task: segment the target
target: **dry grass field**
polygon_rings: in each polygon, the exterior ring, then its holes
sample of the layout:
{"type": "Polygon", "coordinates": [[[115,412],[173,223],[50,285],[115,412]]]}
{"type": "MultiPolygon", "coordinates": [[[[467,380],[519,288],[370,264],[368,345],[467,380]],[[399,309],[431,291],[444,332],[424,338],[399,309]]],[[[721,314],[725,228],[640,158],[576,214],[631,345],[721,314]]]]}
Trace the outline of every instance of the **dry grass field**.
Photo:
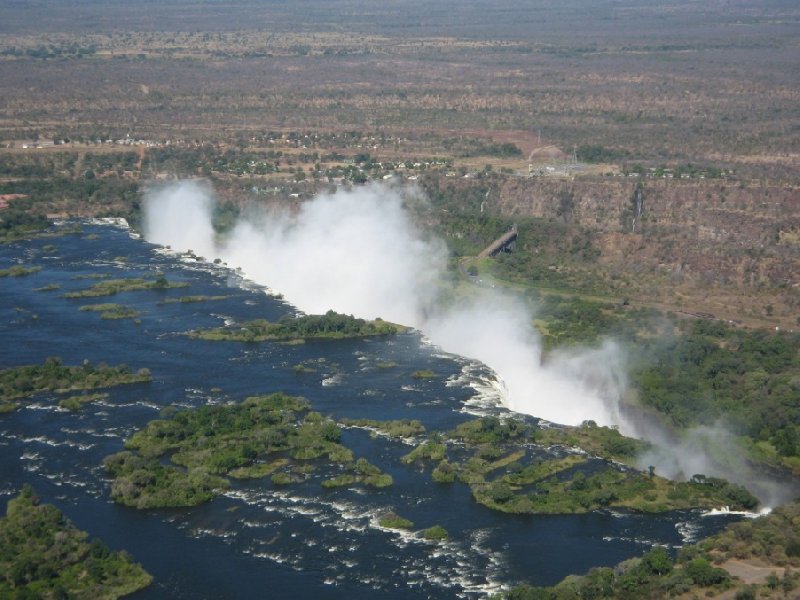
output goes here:
{"type": "MultiPolygon", "coordinates": [[[[499,219],[536,219],[568,228],[569,238],[590,239],[593,250],[577,261],[566,246],[550,246],[551,257],[528,257],[559,265],[560,285],[594,294],[603,291],[682,310],[690,308],[766,325],[795,325],[797,311],[800,195],[800,6],[789,0],[713,2],[612,0],[420,2],[375,3],[313,0],[301,3],[245,1],[227,6],[184,0],[160,3],[157,11],[145,0],[121,4],[95,0],[72,4],[43,0],[37,3],[3,3],[0,7],[0,193],[26,193],[51,214],[134,213],[141,182],[173,176],[212,177],[223,200],[305,199],[323,186],[395,176],[415,180],[447,206],[471,218],[481,204],[464,200],[493,195],[485,210],[499,219]],[[630,230],[631,198],[637,186],[644,190],[645,210],[637,231],[630,230]]],[[[539,247],[522,239],[521,254],[539,247]]]]}

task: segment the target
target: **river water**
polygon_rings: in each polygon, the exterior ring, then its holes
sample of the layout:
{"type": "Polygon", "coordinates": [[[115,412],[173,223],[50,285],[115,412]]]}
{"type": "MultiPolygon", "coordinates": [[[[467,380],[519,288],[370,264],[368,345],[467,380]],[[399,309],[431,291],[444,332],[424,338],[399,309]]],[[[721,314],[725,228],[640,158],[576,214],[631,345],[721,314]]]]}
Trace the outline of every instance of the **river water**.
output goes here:
{"type": "Polygon", "coordinates": [[[660,543],[672,548],[717,530],[731,519],[687,510],[655,516],[608,510],[573,516],[514,516],[497,513],[475,503],[465,485],[440,485],[398,460],[411,446],[354,429],[344,430],[343,443],[394,477],[394,486],[380,490],[321,488],[324,471],[288,488],[273,485],[269,478],[234,483],[228,493],[199,508],[139,511],[112,504],[101,466],[103,457],[122,449],[124,440],[168,406],[186,407],[240,400],[250,395],[280,391],[306,397],[317,411],[335,418],[418,419],[430,430],[448,430],[477,414],[503,414],[490,372],[480,364],[440,351],[415,333],[377,339],[308,342],[302,345],[221,343],[187,339],[186,330],[253,318],[278,319],[296,309],[224,267],[175,256],[137,238],[125,228],[93,221],[82,225],[82,232],[0,246],[0,270],[18,263],[42,267],[36,274],[0,279],[0,368],[41,363],[49,356],[60,356],[67,365],[85,360],[150,368],[152,383],[112,388],[107,398],[74,412],[57,409],[53,395],[44,394],[14,413],[0,416],[0,499],[6,501],[29,482],[44,501],[55,504],[78,526],[116,549],[127,549],[155,578],[154,584],[132,598],[374,598],[432,598],[481,597],[522,581],[545,586],[598,565],[612,565],[660,543]],[[63,293],[89,287],[96,277],[153,277],[161,271],[171,281],[189,282],[190,288],[122,293],[108,298],[65,299],[63,293]],[[116,302],[140,310],[139,320],[105,320],[78,307],[96,302],[116,302]],[[390,508],[414,522],[419,531],[404,533],[380,528],[377,516],[390,508]],[[436,544],[422,540],[421,529],[440,524],[451,534],[447,542],[436,544]],[[163,303],[166,298],[187,295],[226,296],[222,299],[193,303],[163,303]],[[417,381],[410,374],[423,368],[435,371],[437,378],[417,381]],[[315,371],[298,375],[292,367],[302,363],[315,371]]]}

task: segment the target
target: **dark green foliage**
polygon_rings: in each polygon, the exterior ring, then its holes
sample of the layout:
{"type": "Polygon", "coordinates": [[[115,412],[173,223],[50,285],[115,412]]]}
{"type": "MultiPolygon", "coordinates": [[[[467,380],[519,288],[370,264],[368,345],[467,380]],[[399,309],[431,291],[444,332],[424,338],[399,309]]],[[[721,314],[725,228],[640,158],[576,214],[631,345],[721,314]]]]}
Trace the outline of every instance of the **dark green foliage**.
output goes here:
{"type": "Polygon", "coordinates": [[[6,518],[0,519],[0,598],[72,598],[90,600],[96,598],[117,598],[147,586],[153,579],[124,552],[111,553],[98,539],[87,543],[87,534],[77,529],[53,505],[41,504],[29,486],[25,486],[18,497],[9,501],[6,518]]]}
{"type": "Polygon", "coordinates": [[[385,487],[392,484],[392,478],[363,458],[354,461],[352,452],[340,444],[341,432],[336,423],[311,410],[307,400],[278,393],[272,395],[249,397],[240,403],[225,405],[207,405],[196,409],[166,413],[164,418],[152,421],[126,442],[126,451],[109,456],[104,463],[108,475],[114,479],[111,492],[114,501],[140,508],[196,505],[211,499],[217,491],[230,485],[226,477],[244,478],[272,476],[273,484],[286,485],[305,480],[310,471],[301,461],[324,459],[346,469],[349,473],[324,481],[324,487],[337,487],[357,482],[373,487],[385,487]],[[172,464],[165,463],[167,456],[172,464]]]}
{"type": "Polygon", "coordinates": [[[581,145],[576,150],[576,155],[579,161],[591,163],[596,163],[613,162],[628,155],[627,151],[623,151],[607,148],[601,145],[593,144],[595,145],[581,145]]]}
{"type": "Polygon", "coordinates": [[[571,225],[572,201],[568,191],[559,198],[558,211],[560,218],[556,220],[536,218],[518,219],[518,245],[537,250],[533,252],[524,251],[498,254],[488,266],[491,273],[500,279],[522,285],[565,290],[573,293],[578,291],[608,294],[608,284],[597,278],[594,265],[601,252],[595,244],[596,232],[571,225]]]}
{"type": "Polygon", "coordinates": [[[666,549],[662,546],[657,546],[647,553],[642,558],[642,567],[649,573],[653,575],[667,575],[672,571],[673,563],[666,549]]]}
{"type": "Polygon", "coordinates": [[[228,481],[200,470],[184,471],[172,466],[163,465],[158,459],[144,457],[125,451],[107,457],[103,463],[107,475],[114,479],[111,488],[111,496],[115,502],[140,509],[153,508],[194,506],[210,500],[217,489],[227,488],[228,481]]]}
{"type": "Polygon", "coordinates": [[[431,439],[420,444],[413,450],[409,453],[403,456],[400,460],[405,464],[409,464],[419,460],[442,461],[446,456],[446,446],[438,436],[431,436],[431,439]]]}
{"type": "Polygon", "coordinates": [[[449,534],[445,528],[439,525],[435,525],[423,531],[423,536],[426,540],[433,541],[440,541],[448,538],[449,534]]]}
{"type": "Polygon", "coordinates": [[[188,287],[189,284],[184,282],[169,282],[162,276],[154,280],[137,279],[139,278],[107,280],[99,282],[84,290],[73,292],[64,293],[64,298],[76,298],[97,297],[114,295],[118,293],[130,291],[153,290],[163,290],[173,288],[179,288],[188,287]]]}
{"type": "Polygon", "coordinates": [[[401,327],[379,320],[369,321],[329,311],[324,315],[310,315],[298,317],[284,317],[279,322],[274,323],[261,319],[224,327],[195,331],[188,334],[192,337],[208,340],[255,342],[326,338],[338,339],[350,337],[359,337],[394,334],[400,332],[401,327]]]}
{"type": "Polygon", "coordinates": [[[379,520],[380,526],[391,529],[403,529],[405,530],[413,528],[414,524],[413,522],[392,512],[386,512],[379,520]]]}
{"type": "MultiPolygon", "coordinates": [[[[88,180],[82,172],[74,176],[55,173],[51,170],[46,178],[32,177],[4,181],[0,181],[0,194],[27,194],[31,199],[15,200],[12,208],[28,211],[35,220],[32,231],[38,231],[46,227],[44,213],[58,206],[61,211],[65,204],[80,205],[80,214],[87,214],[88,210],[95,216],[122,216],[130,219],[136,216],[140,195],[140,185],[137,181],[121,177],[96,177],[88,180]]],[[[18,237],[27,237],[30,233],[24,233],[18,237]]],[[[74,154],[70,153],[73,160],[78,157],[74,154]]]]}
{"type": "Polygon", "coordinates": [[[13,240],[23,238],[30,234],[44,230],[51,226],[52,222],[45,216],[30,209],[30,203],[22,204],[18,201],[15,201],[15,205],[4,210],[0,214],[0,242],[13,240]]]}
{"type": "Polygon", "coordinates": [[[648,448],[648,444],[640,440],[626,437],[621,434],[615,429],[597,426],[593,421],[586,421],[581,426],[575,427],[564,426],[548,428],[536,433],[536,439],[538,443],[550,445],[557,444],[570,447],[577,446],[600,457],[616,459],[631,465],[637,455],[648,448]]]}
{"type": "Polygon", "coordinates": [[[473,497],[477,502],[497,511],[518,514],[565,514],[586,512],[609,506],[624,507],[643,512],[661,512],[670,510],[702,507],[709,508],[726,505],[742,509],[757,506],[757,499],[743,488],[715,478],[706,478],[688,483],[672,482],[650,473],[621,468],[571,453],[562,458],[542,460],[528,455],[532,441],[545,445],[579,446],[603,459],[616,458],[624,460],[633,458],[647,444],[620,436],[618,431],[588,422],[579,427],[552,427],[539,431],[519,420],[484,417],[462,423],[445,437],[434,431],[413,450],[400,459],[404,464],[436,462],[430,477],[437,483],[453,483],[457,481],[470,486],[473,497]]]}
{"type": "Polygon", "coordinates": [[[140,312],[128,306],[112,303],[104,303],[102,304],[83,305],[78,309],[81,311],[99,312],[102,319],[115,320],[130,318],[135,318],[140,316],[140,312]]]}
{"type": "Polygon", "coordinates": [[[698,321],[690,326],[685,326],[683,334],[652,350],[651,358],[646,365],[635,370],[632,377],[643,401],[668,416],[675,425],[683,427],[699,424],[712,424],[724,416],[736,429],[754,439],[769,442],[778,454],[787,457],[800,456],[800,387],[797,383],[800,372],[800,333],[756,331],[730,328],[719,322],[698,321]]]}
{"type": "Polygon", "coordinates": [[[539,322],[543,322],[545,344],[548,349],[553,347],[592,342],[613,333],[621,333],[621,321],[625,316],[620,306],[611,304],[588,301],[578,297],[566,298],[552,296],[544,299],[537,305],[536,316],[539,322]]]}
{"type": "Polygon", "coordinates": [[[96,393],[94,394],[88,394],[76,396],[70,396],[59,401],[58,407],[73,411],[78,410],[84,405],[99,400],[107,398],[109,394],[101,393],[96,393]]]}
{"type": "Polygon", "coordinates": [[[519,442],[525,439],[533,429],[514,419],[501,420],[494,417],[485,417],[461,424],[453,431],[448,434],[449,438],[474,444],[519,442]]]}
{"type": "Polygon", "coordinates": [[[696,474],[690,479],[689,484],[697,488],[705,488],[722,499],[729,500],[732,505],[743,508],[747,510],[751,510],[757,507],[759,503],[757,498],[752,495],[747,489],[739,485],[731,483],[723,479],[696,474]]]}
{"type": "Polygon", "coordinates": [[[134,374],[125,364],[114,367],[102,363],[96,366],[86,361],[80,366],[64,366],[59,358],[51,357],[42,365],[23,366],[0,371],[0,401],[7,403],[12,400],[29,396],[45,391],[59,391],[82,390],[109,387],[124,384],[148,382],[152,379],[148,369],[141,369],[134,374]]]}
{"type": "Polygon", "coordinates": [[[707,558],[699,557],[690,561],[685,567],[685,571],[695,584],[704,587],[720,584],[727,580],[729,577],[728,573],[722,569],[714,567],[707,558]]]}
{"type": "Polygon", "coordinates": [[[452,483],[455,481],[457,472],[451,463],[444,459],[432,470],[432,480],[438,483],[452,483]]]}

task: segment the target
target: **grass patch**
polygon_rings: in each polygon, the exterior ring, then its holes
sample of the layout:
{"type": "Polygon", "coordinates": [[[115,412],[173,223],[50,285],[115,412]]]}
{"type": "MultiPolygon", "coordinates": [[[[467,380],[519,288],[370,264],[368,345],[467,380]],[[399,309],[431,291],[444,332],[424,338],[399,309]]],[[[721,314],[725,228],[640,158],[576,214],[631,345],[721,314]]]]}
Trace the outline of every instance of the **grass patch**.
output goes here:
{"type": "Polygon", "coordinates": [[[190,285],[185,282],[169,282],[162,276],[154,280],[147,280],[138,278],[105,280],[99,282],[84,290],[72,292],[68,292],[64,294],[65,298],[84,298],[110,296],[129,291],[162,290],[187,287],[190,285]]]}
{"type": "Polygon", "coordinates": [[[36,266],[32,267],[28,267],[21,265],[16,265],[6,269],[0,269],[0,278],[11,277],[21,277],[26,276],[37,273],[41,270],[41,267],[36,266]]]}
{"type": "Polygon", "coordinates": [[[390,511],[382,515],[379,520],[380,526],[388,529],[409,530],[414,527],[414,523],[410,520],[398,515],[394,512],[390,511]]]}
{"type": "Polygon", "coordinates": [[[102,393],[97,393],[93,394],[89,394],[74,396],[72,396],[59,400],[58,406],[71,411],[75,411],[80,409],[86,404],[107,398],[108,398],[108,394],[102,393]]]}

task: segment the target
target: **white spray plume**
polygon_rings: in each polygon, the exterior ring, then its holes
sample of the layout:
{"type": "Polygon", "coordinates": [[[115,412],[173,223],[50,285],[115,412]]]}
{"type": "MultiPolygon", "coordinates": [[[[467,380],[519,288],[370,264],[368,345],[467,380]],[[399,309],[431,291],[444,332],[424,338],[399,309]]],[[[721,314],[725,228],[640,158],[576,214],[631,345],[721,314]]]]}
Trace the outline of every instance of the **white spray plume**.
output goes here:
{"type": "Polygon", "coordinates": [[[210,218],[214,203],[210,188],[199,181],[190,180],[152,190],[145,198],[143,216],[143,228],[149,241],[166,246],[170,246],[183,251],[192,250],[202,255],[210,255],[214,250],[214,230],[210,218]]]}
{"type": "Polygon", "coordinates": [[[668,434],[665,430],[646,426],[637,428],[636,433],[641,435],[645,432],[652,445],[650,450],[637,457],[637,465],[643,470],[652,465],[658,475],[678,480],[689,479],[698,474],[719,477],[744,485],[759,498],[764,507],[774,507],[789,501],[797,496],[797,489],[788,481],[783,482],[760,470],[755,469],[744,456],[734,435],[721,422],[711,426],[697,426],[681,432],[678,436],[668,434]]]}
{"type": "Polygon", "coordinates": [[[227,239],[217,244],[211,222],[213,201],[210,188],[196,182],[184,182],[150,193],[144,204],[144,231],[148,240],[180,250],[192,249],[208,257],[218,257],[233,267],[241,267],[249,278],[280,292],[305,313],[322,313],[330,309],[365,318],[379,317],[417,327],[436,344],[448,351],[482,361],[494,370],[506,389],[506,403],[511,410],[574,426],[586,420],[619,428],[622,433],[651,441],[657,450],[641,459],[643,467],[654,465],[659,474],[681,478],[697,473],[720,474],[740,483],[754,482],[742,470],[722,473],[696,443],[677,440],[654,420],[628,419],[620,411],[620,400],[626,388],[624,353],[610,341],[597,348],[554,352],[542,363],[540,338],[532,326],[530,312],[522,302],[488,289],[474,298],[455,306],[435,307],[436,283],[445,272],[445,247],[440,241],[423,241],[402,203],[411,191],[377,184],[320,196],[303,204],[297,213],[265,213],[239,222],[227,239]]]}
{"type": "Polygon", "coordinates": [[[378,317],[397,322],[418,326],[423,318],[423,312],[433,299],[436,279],[445,267],[446,251],[442,242],[423,242],[403,206],[403,198],[397,189],[374,185],[347,192],[320,195],[315,200],[303,204],[297,215],[281,214],[264,215],[259,224],[241,221],[219,251],[228,263],[242,267],[247,276],[280,292],[303,311],[310,313],[324,313],[329,309],[370,319],[378,317]]]}
{"type": "Polygon", "coordinates": [[[148,240],[180,250],[192,250],[208,257],[219,257],[233,267],[241,267],[249,278],[280,292],[300,309],[311,314],[332,310],[369,319],[379,317],[417,327],[442,349],[478,360],[492,368],[505,387],[507,408],[562,424],[576,425],[586,420],[618,428],[624,434],[653,442],[654,452],[639,458],[642,468],[654,465],[658,474],[683,480],[697,473],[722,476],[738,483],[752,485],[764,502],[784,502],[788,490],[765,477],[755,475],[745,464],[724,466],[705,450],[712,445],[729,457],[739,454],[730,436],[723,428],[701,428],[678,439],[656,420],[645,415],[622,414],[620,401],[626,388],[624,353],[611,341],[597,348],[555,351],[542,363],[540,337],[532,325],[530,311],[521,301],[487,289],[455,307],[436,305],[436,283],[445,274],[446,254],[443,242],[423,240],[404,206],[404,200],[414,196],[417,191],[376,184],[320,196],[303,204],[295,214],[279,213],[253,215],[239,222],[227,239],[217,243],[211,221],[214,202],[209,186],[190,180],[152,191],[144,201],[144,233],[148,240]]]}
{"type": "Polygon", "coordinates": [[[209,188],[196,182],[183,182],[154,192],[145,200],[144,232],[148,240],[182,250],[192,249],[206,256],[219,257],[231,266],[240,267],[249,278],[279,291],[302,311],[320,314],[330,309],[366,318],[379,317],[417,327],[442,349],[484,362],[496,372],[505,386],[510,409],[560,423],[574,425],[590,419],[601,425],[619,426],[622,421],[616,407],[624,375],[618,347],[608,344],[595,350],[556,355],[554,361],[542,364],[540,338],[532,326],[529,311],[521,302],[488,289],[467,304],[433,310],[437,282],[445,272],[446,250],[440,241],[423,241],[403,205],[403,195],[414,192],[377,184],[320,196],[302,205],[297,214],[271,213],[240,221],[226,240],[216,244],[211,221],[213,202],[209,188]]]}

